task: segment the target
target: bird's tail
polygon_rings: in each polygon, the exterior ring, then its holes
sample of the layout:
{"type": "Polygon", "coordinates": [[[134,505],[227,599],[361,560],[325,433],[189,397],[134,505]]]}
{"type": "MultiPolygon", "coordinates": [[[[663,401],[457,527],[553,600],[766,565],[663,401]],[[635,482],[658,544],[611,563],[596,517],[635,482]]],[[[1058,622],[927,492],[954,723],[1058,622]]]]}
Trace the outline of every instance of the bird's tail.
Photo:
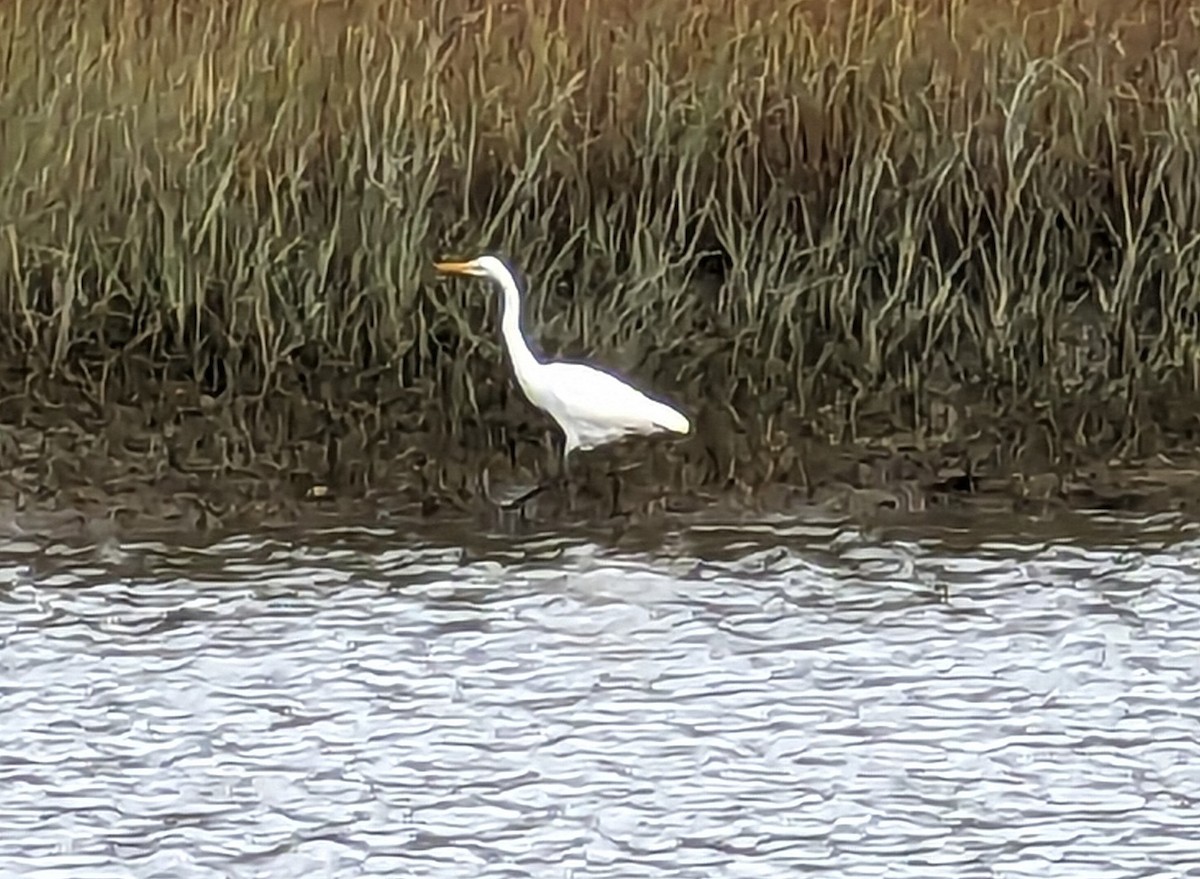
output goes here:
{"type": "Polygon", "coordinates": [[[653,418],[654,423],[662,429],[672,432],[685,435],[691,432],[691,423],[685,415],[677,410],[665,404],[655,401],[658,407],[653,418]]]}

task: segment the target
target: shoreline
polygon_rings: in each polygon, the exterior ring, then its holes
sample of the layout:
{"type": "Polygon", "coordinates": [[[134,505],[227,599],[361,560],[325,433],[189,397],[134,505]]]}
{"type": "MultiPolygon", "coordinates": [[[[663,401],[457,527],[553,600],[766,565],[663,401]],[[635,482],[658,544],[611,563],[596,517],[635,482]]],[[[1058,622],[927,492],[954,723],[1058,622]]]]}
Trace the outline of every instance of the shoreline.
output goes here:
{"type": "Polygon", "coordinates": [[[1200,513],[1200,456],[1182,441],[1147,454],[1115,457],[1094,449],[1047,457],[1028,450],[991,456],[1011,460],[1008,470],[988,461],[964,467],[972,452],[960,442],[927,443],[925,448],[907,447],[885,434],[847,444],[801,436],[782,448],[752,453],[753,465],[727,479],[714,475],[719,464],[705,438],[633,440],[586,454],[573,473],[572,501],[558,488],[545,492],[517,511],[502,511],[487,495],[500,496],[509,488],[533,485],[551,463],[551,444],[522,441],[516,466],[497,450],[471,450],[430,435],[363,448],[359,457],[343,457],[323,471],[288,468],[278,455],[265,454],[237,468],[181,458],[164,437],[178,437],[178,431],[144,432],[117,454],[60,411],[57,430],[0,423],[5,478],[0,478],[0,534],[105,540],[115,534],[162,533],[203,536],[235,530],[296,526],[311,518],[438,519],[469,517],[499,526],[505,521],[537,525],[579,523],[625,527],[650,526],[669,514],[724,510],[732,515],[819,512],[861,521],[947,509],[1034,514],[1086,510],[1140,513],[1200,513]],[[616,514],[611,494],[618,487],[616,514]]]}

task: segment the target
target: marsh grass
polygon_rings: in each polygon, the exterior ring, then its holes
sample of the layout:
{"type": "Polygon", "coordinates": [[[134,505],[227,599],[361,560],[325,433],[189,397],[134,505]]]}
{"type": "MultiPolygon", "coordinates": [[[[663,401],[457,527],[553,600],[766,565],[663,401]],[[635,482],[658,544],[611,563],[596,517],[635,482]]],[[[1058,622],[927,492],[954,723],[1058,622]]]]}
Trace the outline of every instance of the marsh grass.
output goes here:
{"type": "Polygon", "coordinates": [[[216,4],[9,2],[0,7],[0,341],[14,382],[48,399],[66,386],[98,410],[140,405],[156,431],[176,411],[153,398],[177,394],[212,417],[200,445],[230,468],[317,436],[357,437],[343,452],[434,436],[447,459],[470,449],[506,449],[535,435],[537,420],[509,389],[490,290],[433,279],[431,259],[501,249],[532,278],[526,321],[549,352],[601,356],[698,412],[714,476],[795,476],[787,437],[812,433],[840,441],[887,434],[918,445],[988,436],[1020,443],[1021,425],[1040,425],[1056,456],[1069,448],[1131,449],[1195,432],[1200,386],[1200,104],[1195,10],[1186,3],[914,2],[542,2],[239,0],[216,4]]]}

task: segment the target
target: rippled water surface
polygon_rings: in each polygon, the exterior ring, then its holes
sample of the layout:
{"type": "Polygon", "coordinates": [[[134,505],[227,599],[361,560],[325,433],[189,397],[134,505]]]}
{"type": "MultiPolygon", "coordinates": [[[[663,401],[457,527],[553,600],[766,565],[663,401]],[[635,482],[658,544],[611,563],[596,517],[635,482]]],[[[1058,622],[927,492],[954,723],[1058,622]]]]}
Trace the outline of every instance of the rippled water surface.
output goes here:
{"type": "Polygon", "coordinates": [[[1159,877],[1200,876],[1200,540],[1172,520],[1031,522],[909,520],[907,525],[865,533],[834,522],[778,519],[749,522],[680,521],[660,539],[616,542],[585,533],[480,536],[464,528],[319,528],[304,533],[240,535],[204,547],[138,541],[79,548],[17,536],[0,545],[0,651],[0,874],[16,876],[307,877],[313,876],[536,877],[1159,877]]]}

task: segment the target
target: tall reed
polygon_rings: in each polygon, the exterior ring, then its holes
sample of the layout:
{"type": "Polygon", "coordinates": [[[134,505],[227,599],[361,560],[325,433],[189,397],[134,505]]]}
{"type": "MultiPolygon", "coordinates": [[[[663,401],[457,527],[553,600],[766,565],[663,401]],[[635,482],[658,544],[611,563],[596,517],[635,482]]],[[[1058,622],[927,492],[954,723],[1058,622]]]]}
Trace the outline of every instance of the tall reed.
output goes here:
{"type": "Polygon", "coordinates": [[[261,454],[303,430],[282,413],[298,399],[318,399],[332,421],[370,420],[369,438],[436,435],[454,449],[497,447],[531,428],[500,367],[495,298],[482,288],[435,281],[431,259],[499,248],[531,276],[527,321],[550,351],[604,357],[728,429],[741,428],[752,451],[777,448],[791,435],[903,434],[923,443],[968,438],[994,423],[1049,422],[1060,441],[1117,446],[1137,441],[1147,424],[1181,435],[1194,430],[1200,387],[1200,111],[1196,14],[1187,3],[810,0],[478,3],[467,0],[151,2],[8,2],[0,10],[0,344],[14,372],[49,395],[64,382],[98,403],[129,402],[170,384],[193,385],[230,416],[221,427],[261,454]]]}

